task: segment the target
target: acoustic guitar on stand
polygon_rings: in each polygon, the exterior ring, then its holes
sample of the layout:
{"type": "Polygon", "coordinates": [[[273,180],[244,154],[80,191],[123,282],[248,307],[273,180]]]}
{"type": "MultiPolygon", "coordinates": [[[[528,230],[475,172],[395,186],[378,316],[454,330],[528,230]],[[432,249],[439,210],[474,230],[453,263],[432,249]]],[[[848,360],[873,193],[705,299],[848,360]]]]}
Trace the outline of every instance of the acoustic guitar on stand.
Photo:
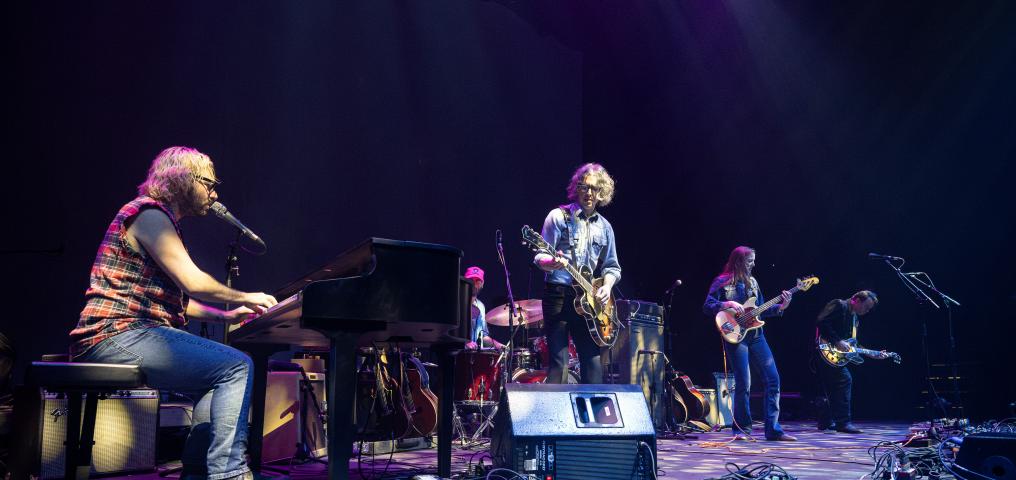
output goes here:
{"type": "MultiPolygon", "coordinates": [[[[718,312],[715,318],[717,329],[725,341],[736,344],[741,342],[749,332],[763,326],[766,323],[757,317],[781,301],[782,296],[776,296],[761,305],[755,306],[756,297],[751,297],[741,306],[745,309],[740,315],[732,308],[722,310],[718,312]]],[[[819,282],[819,278],[815,276],[798,279],[796,286],[789,290],[791,294],[801,291],[806,291],[819,282]]]]}
{"type": "MultiPolygon", "coordinates": [[[[603,277],[595,278],[589,268],[585,266],[577,268],[569,262],[564,268],[573,277],[573,287],[576,292],[574,303],[575,311],[584,317],[587,323],[588,330],[594,342],[601,347],[612,347],[616,340],[617,321],[613,293],[603,305],[595,299],[595,291],[604,284],[603,277]]],[[[522,240],[535,252],[557,257],[557,252],[545,240],[541,235],[527,225],[522,228],[522,240]]]]}

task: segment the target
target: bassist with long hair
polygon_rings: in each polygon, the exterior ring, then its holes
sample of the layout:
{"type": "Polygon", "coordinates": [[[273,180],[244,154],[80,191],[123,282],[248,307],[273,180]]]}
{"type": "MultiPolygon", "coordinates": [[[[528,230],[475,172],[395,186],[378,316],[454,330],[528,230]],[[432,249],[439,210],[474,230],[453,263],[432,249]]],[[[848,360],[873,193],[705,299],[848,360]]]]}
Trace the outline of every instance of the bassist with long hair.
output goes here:
{"type": "MultiPolygon", "coordinates": [[[[612,302],[611,295],[612,286],[621,278],[621,269],[618,260],[613,229],[607,219],[597,212],[597,208],[609,204],[614,196],[614,181],[601,165],[589,162],[575,171],[567,189],[569,203],[551,210],[544,222],[542,236],[556,254],[538,253],[534,260],[537,266],[546,272],[546,285],[543,299],[544,328],[548,345],[550,363],[546,383],[565,383],[568,358],[568,337],[570,333],[576,346],[580,364],[581,383],[602,383],[602,369],[600,357],[600,347],[590,334],[585,318],[577,310],[582,302],[576,303],[577,289],[572,283],[589,285],[592,291],[579,300],[595,301],[597,309],[612,302]],[[587,269],[598,280],[594,282],[576,281],[570,272],[576,268],[587,269]]],[[[608,335],[600,342],[614,340],[608,335]]]]}
{"type": "MultiPolygon", "coordinates": [[[[797,439],[784,432],[779,424],[780,377],[772,354],[761,327],[748,332],[741,342],[722,341],[726,360],[733,368],[735,380],[733,403],[734,429],[740,433],[751,433],[752,421],[749,409],[750,375],[749,363],[761,373],[763,382],[763,406],[765,421],[765,439],[777,441],[792,441],[797,439]]],[[[739,246],[732,251],[722,272],[712,283],[703,307],[704,313],[714,316],[724,310],[729,310],[739,315],[745,312],[744,304],[750,299],[755,299],[757,304],[765,303],[757,281],[752,275],[756,257],[755,249],[745,246],[739,246]]],[[[782,301],[761,313],[761,317],[780,316],[790,303],[792,294],[785,290],[781,295],[782,301]]]]}

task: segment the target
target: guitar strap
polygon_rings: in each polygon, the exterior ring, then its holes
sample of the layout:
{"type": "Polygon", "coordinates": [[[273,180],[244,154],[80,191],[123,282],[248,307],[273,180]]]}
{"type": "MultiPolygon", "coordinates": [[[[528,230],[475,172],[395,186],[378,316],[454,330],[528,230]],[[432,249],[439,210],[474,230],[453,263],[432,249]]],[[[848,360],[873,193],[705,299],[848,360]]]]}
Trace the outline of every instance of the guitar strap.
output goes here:
{"type": "MultiPolygon", "coordinates": [[[[573,231],[577,232],[577,226],[573,224],[574,218],[571,210],[570,205],[560,205],[558,208],[562,211],[565,221],[565,235],[568,240],[569,250],[568,255],[571,261],[575,261],[577,239],[572,234],[573,231]]],[[[556,248],[556,245],[552,247],[556,248]]]]}
{"type": "MultiPolygon", "coordinates": [[[[572,261],[576,262],[577,248],[579,240],[576,236],[579,231],[577,223],[577,215],[573,212],[571,203],[567,205],[561,205],[558,207],[563,213],[565,221],[566,229],[565,233],[567,237],[570,250],[569,256],[572,261]]],[[[591,233],[587,222],[586,233],[586,246],[584,250],[586,254],[586,264],[594,274],[594,276],[598,273],[590,263],[591,259],[589,255],[591,238],[591,233]]],[[[603,264],[602,260],[606,254],[606,249],[602,249],[596,263],[596,267],[603,264]]]]}
{"type": "Polygon", "coordinates": [[[415,367],[419,373],[421,377],[421,384],[422,388],[429,389],[429,373],[425,367],[419,359],[414,356],[410,354],[404,354],[406,359],[412,363],[415,367]]]}

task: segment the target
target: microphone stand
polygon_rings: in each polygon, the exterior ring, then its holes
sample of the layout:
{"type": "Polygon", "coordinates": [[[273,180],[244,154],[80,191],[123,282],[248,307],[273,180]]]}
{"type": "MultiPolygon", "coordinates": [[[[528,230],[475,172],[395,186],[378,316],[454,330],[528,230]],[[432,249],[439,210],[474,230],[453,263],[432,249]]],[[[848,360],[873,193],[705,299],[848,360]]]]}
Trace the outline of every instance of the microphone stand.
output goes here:
{"type": "Polygon", "coordinates": [[[505,277],[506,289],[508,297],[510,336],[505,347],[507,353],[506,357],[505,368],[500,388],[503,390],[505,384],[509,383],[513,372],[514,362],[513,354],[514,350],[514,340],[519,328],[525,323],[522,319],[516,324],[515,317],[519,314],[516,310],[516,306],[511,285],[510,271],[507,265],[503,247],[501,230],[499,228],[496,232],[496,242],[498,257],[504,271],[505,277]]]}
{"type": "MultiPolygon", "coordinates": [[[[225,266],[226,272],[225,284],[227,288],[232,288],[234,278],[239,276],[238,256],[237,251],[240,246],[240,241],[243,235],[242,229],[237,228],[237,238],[228,246],[230,247],[225,266]]],[[[224,322],[223,327],[221,343],[225,345],[229,345],[229,324],[224,322]]],[[[224,310],[229,310],[233,307],[228,303],[224,305],[224,310]]]]}
{"type": "Polygon", "coordinates": [[[956,354],[956,344],[954,335],[952,311],[950,304],[957,306],[962,306],[959,302],[937,289],[934,285],[933,281],[927,273],[923,272],[909,272],[904,274],[909,278],[935,293],[939,296],[946,311],[947,315],[947,324],[950,368],[950,372],[953,389],[953,399],[961,417],[965,417],[965,410],[962,404],[961,394],[958,383],[958,376],[956,354]],[[920,279],[923,275],[924,280],[920,279]]]}
{"type": "MultiPolygon", "coordinates": [[[[668,355],[673,355],[672,346],[672,341],[670,329],[672,310],[672,304],[675,291],[677,287],[677,281],[672,283],[669,289],[664,292],[664,298],[660,299],[664,306],[664,317],[663,321],[664,327],[664,357],[667,365],[670,365],[668,355]],[[666,302],[662,301],[665,297],[666,302]]],[[[664,423],[668,428],[673,415],[672,406],[670,401],[664,402],[665,416],[666,421],[664,423]]],[[[667,392],[667,385],[664,384],[664,391],[667,392]]],[[[668,383],[665,378],[665,382],[668,383]]]]}
{"type": "MultiPolygon", "coordinates": [[[[928,384],[928,392],[931,397],[928,402],[929,438],[931,438],[934,428],[935,409],[941,409],[944,417],[948,417],[948,412],[945,407],[935,388],[931,373],[930,352],[928,338],[927,316],[922,314],[922,332],[921,336],[922,352],[925,362],[925,371],[928,384]]],[[[890,258],[884,258],[885,264],[891,268],[906,288],[912,293],[919,304],[927,302],[937,309],[941,307],[936,303],[907,275],[902,272],[901,268],[906,261],[900,257],[898,266],[890,258]]]]}

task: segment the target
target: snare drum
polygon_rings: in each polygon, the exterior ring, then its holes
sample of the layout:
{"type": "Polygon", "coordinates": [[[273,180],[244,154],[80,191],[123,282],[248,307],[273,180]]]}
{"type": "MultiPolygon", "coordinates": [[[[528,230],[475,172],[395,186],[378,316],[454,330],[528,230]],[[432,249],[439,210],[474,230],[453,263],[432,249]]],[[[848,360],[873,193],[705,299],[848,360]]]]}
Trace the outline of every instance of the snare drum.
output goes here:
{"type": "Polygon", "coordinates": [[[490,402],[499,400],[499,373],[503,354],[495,351],[475,350],[463,350],[456,356],[455,367],[455,379],[453,401],[458,402],[490,402]]]}
{"type": "MultiPolygon", "coordinates": [[[[539,367],[546,369],[550,367],[549,348],[546,336],[541,336],[532,340],[533,344],[533,348],[539,355],[540,363],[539,367]]],[[[578,359],[577,350],[571,337],[569,334],[568,355],[568,367],[571,368],[577,367],[579,363],[578,359]]]]}
{"type": "MultiPolygon", "coordinates": [[[[512,383],[527,383],[525,384],[545,383],[547,375],[547,371],[542,370],[518,369],[513,372],[512,379],[512,383]]],[[[566,375],[567,384],[578,384],[580,380],[578,374],[569,370],[566,375]]]]}

